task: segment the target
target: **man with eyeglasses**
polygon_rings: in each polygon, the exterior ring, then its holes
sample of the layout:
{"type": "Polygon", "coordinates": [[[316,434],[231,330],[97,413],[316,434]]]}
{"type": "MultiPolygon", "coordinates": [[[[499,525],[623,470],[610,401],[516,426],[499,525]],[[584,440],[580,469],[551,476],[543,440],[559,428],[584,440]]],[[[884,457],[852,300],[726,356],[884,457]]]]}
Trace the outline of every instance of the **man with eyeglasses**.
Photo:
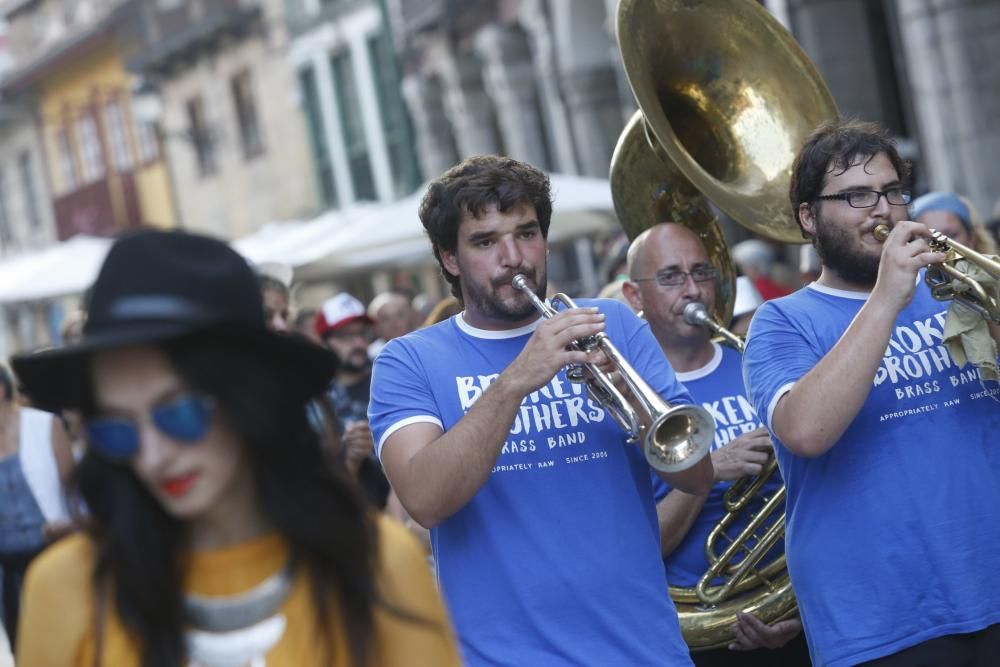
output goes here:
{"type": "Polygon", "coordinates": [[[972,366],[958,367],[943,343],[947,304],[934,300],[921,277],[925,267],[945,258],[927,246],[928,227],[908,219],[908,167],[883,129],[873,124],[840,120],[820,126],[806,141],[794,164],[790,193],[792,209],[806,237],[812,240],[823,265],[818,280],[790,296],[762,304],[751,325],[743,365],[748,394],[770,430],[787,491],[786,553],[814,665],[994,665],[1000,651],[1000,587],[991,584],[1000,566],[1000,412],[972,366]],[[872,233],[881,224],[892,229],[883,243],[872,233]]]}
{"type": "Polygon", "coordinates": [[[342,439],[347,467],[358,477],[369,498],[376,507],[384,510],[389,493],[389,484],[374,453],[374,445],[367,415],[371,389],[371,364],[367,350],[372,338],[373,322],[362,303],[350,293],[340,293],[325,302],[316,316],[315,329],[318,336],[335,354],[338,360],[338,368],[329,392],[336,416],[342,428],[342,439]]]}
{"type": "MultiPolygon", "coordinates": [[[[671,487],[654,475],[653,480],[663,557],[669,585],[693,588],[709,566],[704,547],[709,533],[724,514],[723,496],[735,480],[760,473],[772,448],[770,437],[746,398],[740,369],[741,355],[737,350],[714,343],[707,327],[687,323],[683,315],[690,303],[702,303],[709,313],[715,309],[718,272],[698,235],[678,223],[660,223],[638,235],[628,251],[628,279],[623,285],[623,293],[634,309],[642,311],[662,351],[693,398],[714,416],[716,429],[711,455],[715,484],[707,494],[691,494],[671,487]]],[[[719,665],[808,665],[808,655],[797,618],[768,625],[750,614],[741,614],[733,628],[734,640],[729,647],[692,653],[692,661],[699,667],[719,665]]],[[[735,536],[749,522],[748,513],[727,532],[735,536]]],[[[769,496],[781,485],[780,480],[772,478],[763,492],[769,496]]],[[[767,556],[768,562],[781,555],[778,549],[767,556]]]]}

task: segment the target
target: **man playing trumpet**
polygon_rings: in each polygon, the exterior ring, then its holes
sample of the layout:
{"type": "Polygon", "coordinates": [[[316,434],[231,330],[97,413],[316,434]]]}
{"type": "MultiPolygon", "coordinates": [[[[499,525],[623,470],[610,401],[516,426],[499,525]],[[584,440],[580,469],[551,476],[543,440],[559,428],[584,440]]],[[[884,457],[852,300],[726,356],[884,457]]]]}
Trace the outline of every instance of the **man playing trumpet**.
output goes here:
{"type": "MultiPolygon", "coordinates": [[[[438,575],[468,665],[690,665],[674,609],[666,595],[649,469],[641,450],[631,443],[609,412],[587,395],[582,385],[567,381],[565,367],[572,363],[606,364],[605,353],[574,349],[573,342],[604,331],[652,388],[672,404],[692,402],[659,352],[649,329],[622,303],[596,300],[543,319],[529,297],[511,284],[515,275],[523,275],[539,297],[545,297],[547,240],[552,204],[547,177],[537,169],[511,159],[485,156],[468,159],[431,183],[419,211],[444,274],[465,311],[447,320],[389,342],[375,361],[369,416],[379,457],[402,504],[416,521],[430,529],[438,575]]],[[[684,471],[664,475],[670,484],[696,494],[707,492],[712,480],[711,460],[705,455],[684,471]]]]}
{"type": "MultiPolygon", "coordinates": [[[[734,480],[760,474],[772,448],[771,439],[744,395],[740,351],[714,343],[707,327],[689,322],[685,314],[695,304],[701,304],[707,313],[714,311],[718,273],[699,237],[687,227],[674,223],[661,223],[641,233],[630,246],[628,256],[629,280],[622,286],[625,295],[634,309],[642,311],[666,358],[694,398],[715,416],[716,430],[711,456],[716,482],[708,494],[693,494],[671,487],[661,480],[654,480],[662,550],[670,585],[692,588],[709,567],[704,548],[709,532],[724,514],[723,496],[734,480]]],[[[738,655],[725,648],[693,653],[695,665],[803,665],[809,662],[797,617],[768,625],[750,614],[740,614],[733,628],[734,640],[728,649],[745,651],[760,648],[772,649],[738,655]],[[785,646],[796,635],[799,640],[785,646]]],[[[764,490],[769,494],[782,483],[773,477],[764,490]]]]}
{"type": "Polygon", "coordinates": [[[1000,648],[1000,588],[991,584],[1000,566],[1000,411],[980,384],[975,367],[957,367],[942,340],[947,304],[934,300],[921,277],[925,266],[945,258],[928,247],[928,227],[908,220],[907,166],[881,127],[855,121],[835,121],[819,127],[806,141],[794,164],[790,191],[792,208],[805,235],[812,240],[823,263],[819,280],[794,294],[762,305],[752,322],[743,362],[748,394],[770,430],[787,491],[786,550],[788,563],[814,665],[994,665],[1000,648]],[[876,237],[876,227],[892,228],[883,244],[876,237]]]}

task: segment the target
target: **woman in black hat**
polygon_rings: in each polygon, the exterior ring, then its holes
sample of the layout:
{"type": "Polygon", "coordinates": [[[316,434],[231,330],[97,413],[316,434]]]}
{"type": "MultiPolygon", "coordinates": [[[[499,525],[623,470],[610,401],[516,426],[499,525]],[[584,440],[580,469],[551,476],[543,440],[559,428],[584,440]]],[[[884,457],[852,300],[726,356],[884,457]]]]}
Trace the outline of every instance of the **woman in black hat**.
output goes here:
{"type": "Polygon", "coordinates": [[[17,357],[12,364],[39,407],[82,410],[87,446],[74,480],[87,510],[86,533],[68,538],[42,555],[27,573],[18,649],[18,665],[133,665],[173,667],[183,664],[232,665],[450,665],[458,663],[450,628],[419,548],[402,528],[368,514],[349,480],[327,466],[303,406],[329,383],[336,362],[323,348],[266,329],[256,278],[246,262],[223,242],[180,232],[143,231],[124,238],[113,245],[94,287],[83,339],[73,346],[17,357]]]}

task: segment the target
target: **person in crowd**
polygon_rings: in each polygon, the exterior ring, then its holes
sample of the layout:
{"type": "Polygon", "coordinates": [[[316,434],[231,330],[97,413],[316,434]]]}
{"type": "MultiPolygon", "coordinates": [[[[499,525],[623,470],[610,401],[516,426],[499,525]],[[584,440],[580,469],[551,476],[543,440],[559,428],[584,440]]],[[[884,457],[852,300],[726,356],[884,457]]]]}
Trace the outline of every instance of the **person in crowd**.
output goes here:
{"type": "Polygon", "coordinates": [[[736,292],[733,309],[732,323],[729,329],[734,333],[741,336],[745,336],[754,313],[763,302],[763,298],[757,290],[751,279],[747,276],[738,276],[736,280],[736,292]]]}
{"type": "Polygon", "coordinates": [[[791,290],[784,285],[776,281],[772,276],[772,271],[775,260],[774,252],[771,246],[763,240],[754,238],[741,241],[732,247],[731,254],[734,261],[742,274],[750,277],[757,290],[764,300],[775,298],[789,294],[791,290]]]}
{"type": "Polygon", "coordinates": [[[424,327],[446,320],[455,315],[459,314],[462,310],[461,302],[452,295],[448,295],[440,300],[430,311],[424,320],[421,326],[424,327]]]}
{"type": "Polygon", "coordinates": [[[377,338],[369,344],[368,353],[370,358],[374,359],[388,341],[412,331],[420,324],[419,314],[413,306],[413,295],[409,290],[396,288],[380,293],[368,304],[367,313],[374,325],[374,330],[377,338]]]}
{"type": "Polygon", "coordinates": [[[949,192],[930,192],[914,200],[909,207],[913,220],[923,223],[928,227],[936,230],[963,245],[984,254],[996,254],[997,247],[972,204],[963,196],[949,192]]]}
{"type": "Polygon", "coordinates": [[[60,328],[61,340],[63,344],[67,344],[74,343],[82,337],[82,333],[86,318],[86,311],[80,308],[71,311],[64,319],[60,328]]]}
{"type": "Polygon", "coordinates": [[[802,244],[799,250],[799,281],[802,286],[807,285],[818,279],[821,271],[821,262],[815,248],[812,244],[802,244]]]}
{"type": "Polygon", "coordinates": [[[293,327],[294,331],[319,345],[324,345],[323,341],[316,332],[315,326],[316,318],[318,313],[317,309],[309,307],[302,307],[297,310],[293,320],[293,327]]]}
{"type": "Polygon", "coordinates": [[[458,665],[448,620],[418,547],[402,527],[369,513],[350,481],[325,464],[318,439],[307,420],[305,403],[327,386],[336,365],[330,352],[299,338],[267,330],[256,276],[242,257],[222,241],[179,231],[141,230],[115,241],[96,280],[83,339],[78,344],[14,357],[13,366],[39,405],[52,409],[79,408],[86,418],[87,450],[75,473],[80,495],[89,510],[84,532],[65,539],[38,557],[28,572],[17,650],[18,665],[141,665],[164,667],[185,664],[365,665],[458,665]]]}
{"type": "Polygon", "coordinates": [[[925,266],[943,261],[944,256],[928,248],[929,227],[907,218],[909,168],[882,127],[849,119],[824,123],[809,136],[794,161],[790,192],[793,213],[822,260],[819,280],[792,295],[762,304],[751,325],[742,366],[749,397],[771,433],[787,493],[786,548],[789,569],[814,665],[993,665],[1000,650],[1000,588],[984,585],[1000,569],[1000,447],[1000,411],[980,385],[976,368],[957,366],[942,339],[947,304],[933,299],[921,276],[925,266]],[[880,224],[892,229],[883,243],[874,234],[880,224]]]}
{"type": "Polygon", "coordinates": [[[317,334],[338,360],[337,370],[328,392],[337,418],[342,429],[341,438],[348,468],[355,474],[373,504],[380,509],[385,509],[390,490],[389,483],[374,453],[372,434],[369,425],[367,413],[371,391],[371,363],[367,349],[371,340],[373,323],[362,303],[350,294],[343,292],[327,300],[317,314],[314,325],[317,334]]]}
{"type": "Polygon", "coordinates": [[[71,524],[63,488],[72,474],[73,460],[69,438],[61,422],[48,413],[18,404],[13,376],[6,367],[0,365],[0,570],[2,574],[2,606],[4,626],[10,642],[16,642],[22,586],[25,572],[32,561],[48,544],[70,531],[71,524]]]}
{"type": "MultiPolygon", "coordinates": [[[[660,348],[681,381],[695,399],[714,416],[716,430],[711,454],[715,484],[707,494],[689,494],[654,477],[662,549],[669,585],[692,589],[709,567],[704,547],[710,532],[725,513],[722,497],[735,480],[760,474],[772,450],[771,438],[744,396],[740,352],[712,341],[709,328],[686,323],[683,312],[688,304],[701,303],[710,314],[715,308],[718,272],[699,237],[687,227],[674,223],[660,223],[638,235],[629,249],[628,279],[624,284],[624,294],[634,309],[642,311],[660,348]]],[[[750,666],[808,665],[808,653],[797,617],[768,625],[749,613],[738,615],[731,646],[691,654],[693,662],[700,667],[719,665],[750,666]],[[751,652],[734,654],[733,650],[751,652]]],[[[754,503],[727,532],[736,536],[748,522],[751,512],[759,511],[762,503],[754,503]]],[[[764,487],[764,495],[772,495],[782,483],[773,477],[764,487]]],[[[781,554],[779,549],[764,560],[768,563],[781,554]]]]}
{"type": "MultiPolygon", "coordinates": [[[[70,447],[74,461],[82,455],[84,445],[81,416],[78,410],[63,410],[60,416],[70,443],[70,447]]],[[[63,321],[61,328],[61,340],[63,345],[76,343],[82,338],[83,330],[86,320],[86,311],[81,307],[70,312],[63,321]]]]}
{"type": "Polygon", "coordinates": [[[620,301],[627,304],[628,302],[623,291],[624,279],[617,279],[608,283],[601,287],[597,294],[597,298],[606,299],[612,299],[620,301]]]}
{"type": "Polygon", "coordinates": [[[293,277],[293,271],[290,266],[276,262],[263,262],[255,266],[257,273],[261,292],[264,304],[265,317],[269,327],[275,331],[291,331],[291,320],[290,315],[291,297],[290,293],[293,277]]]}
{"type": "MultiPolygon", "coordinates": [[[[477,156],[450,169],[431,184],[420,206],[420,217],[445,276],[464,309],[460,315],[389,342],[375,361],[370,417],[379,455],[402,503],[414,520],[431,529],[437,572],[468,665],[690,665],[673,606],[666,594],[648,462],[603,406],[566,378],[564,366],[587,361],[610,371],[604,353],[574,349],[573,341],[604,331],[653,389],[673,404],[690,403],[647,328],[623,303],[589,301],[548,318],[541,317],[529,297],[511,285],[513,276],[522,274],[540,299],[546,294],[547,237],[552,207],[548,177],[529,164],[497,156],[477,156]]],[[[671,484],[692,493],[707,493],[712,479],[711,460],[703,455],[686,470],[665,475],[671,484]]]]}
{"type": "MultiPolygon", "coordinates": [[[[290,315],[292,306],[291,287],[293,272],[290,266],[274,262],[265,262],[255,266],[260,290],[266,328],[277,333],[299,336],[303,335],[293,325],[290,315]]],[[[341,437],[341,427],[338,421],[330,398],[325,394],[317,396],[306,405],[310,422],[319,435],[323,449],[327,452],[332,461],[344,462],[346,457],[341,437]]],[[[305,337],[312,342],[321,344],[314,335],[305,337]]]]}

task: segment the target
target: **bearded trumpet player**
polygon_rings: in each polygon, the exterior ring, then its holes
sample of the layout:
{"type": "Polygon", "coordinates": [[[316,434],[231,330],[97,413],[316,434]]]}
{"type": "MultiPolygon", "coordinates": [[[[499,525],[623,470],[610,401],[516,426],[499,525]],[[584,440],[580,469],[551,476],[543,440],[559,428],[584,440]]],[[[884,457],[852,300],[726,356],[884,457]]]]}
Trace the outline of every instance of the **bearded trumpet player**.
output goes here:
{"type": "MultiPolygon", "coordinates": [[[[716,286],[719,272],[697,234],[679,223],[660,223],[637,235],[628,252],[629,279],[622,289],[633,308],[642,311],[665,356],[694,399],[711,412],[717,425],[711,455],[716,482],[707,494],[690,494],[654,479],[662,550],[668,581],[672,587],[694,588],[709,566],[705,545],[711,531],[725,513],[724,496],[735,480],[759,475],[770,458],[773,443],[746,398],[740,368],[740,340],[725,330],[718,331],[728,341],[725,347],[710,339],[717,325],[707,315],[716,310],[716,286]]],[[[692,652],[692,661],[700,667],[715,665],[809,665],[808,652],[797,616],[766,622],[750,613],[739,613],[731,627],[732,642],[719,648],[692,652]]],[[[782,483],[776,474],[769,479],[762,492],[765,496],[775,493],[782,483]]],[[[729,536],[737,534],[747,522],[750,513],[744,513],[744,520],[727,528],[729,536]]],[[[780,545],[765,557],[771,562],[782,554],[780,545]]]]}
{"type": "Polygon", "coordinates": [[[956,364],[942,340],[948,304],[935,300],[920,274],[947,259],[930,245],[930,229],[908,219],[908,167],[882,127],[854,121],[833,121],[817,128],[801,148],[792,170],[791,206],[805,236],[813,242],[823,265],[819,280],[794,294],[762,305],[751,324],[742,366],[748,393],[771,433],[787,491],[786,542],[787,562],[814,665],[993,665],[1000,650],[1000,588],[991,584],[1000,565],[1000,410],[981,386],[976,368],[956,364]],[[875,234],[883,225],[891,230],[882,243],[875,234]]]}

